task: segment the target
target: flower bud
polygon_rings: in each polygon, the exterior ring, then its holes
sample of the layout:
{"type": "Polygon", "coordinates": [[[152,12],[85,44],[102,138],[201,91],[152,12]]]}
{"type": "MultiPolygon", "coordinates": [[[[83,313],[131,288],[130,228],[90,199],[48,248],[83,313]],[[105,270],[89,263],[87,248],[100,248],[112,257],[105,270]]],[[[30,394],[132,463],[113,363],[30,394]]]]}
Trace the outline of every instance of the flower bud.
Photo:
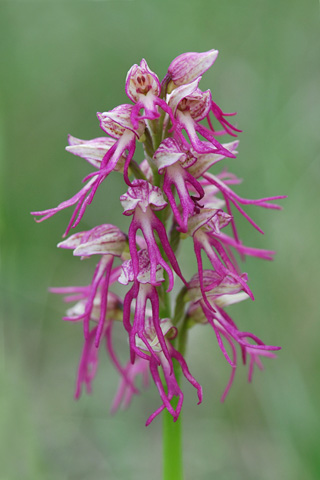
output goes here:
{"type": "Polygon", "coordinates": [[[171,63],[168,69],[168,72],[172,80],[176,86],[187,84],[192,82],[205,73],[213,64],[216,59],[218,54],[218,50],[213,49],[206,52],[201,53],[193,52],[188,52],[178,56],[171,63]]]}

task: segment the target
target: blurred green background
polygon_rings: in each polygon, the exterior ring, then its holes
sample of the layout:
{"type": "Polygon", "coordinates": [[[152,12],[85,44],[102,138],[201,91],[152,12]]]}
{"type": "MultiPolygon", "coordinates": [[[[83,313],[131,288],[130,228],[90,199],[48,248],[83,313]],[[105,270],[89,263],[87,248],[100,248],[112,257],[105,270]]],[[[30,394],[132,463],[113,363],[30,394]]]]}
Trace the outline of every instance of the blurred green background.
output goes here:
{"type": "MultiPolygon", "coordinates": [[[[245,367],[239,367],[234,385],[224,405],[219,402],[230,372],[210,327],[199,327],[192,332],[187,358],[191,371],[204,387],[204,403],[197,408],[194,390],[185,384],[184,424],[186,480],[223,480],[312,480],[320,478],[319,353],[318,301],[319,289],[319,146],[319,44],[317,3],[276,0],[196,1],[110,1],[9,1],[0,3],[1,68],[0,133],[1,177],[1,303],[0,480],[75,479],[147,480],[161,478],[161,418],[146,429],[143,422],[160,403],[155,386],[134,400],[129,410],[111,416],[108,411],[118,384],[117,374],[102,350],[93,395],[73,401],[76,368],[82,345],[82,327],[60,321],[65,309],[61,298],[47,293],[48,286],[86,284],[91,277],[95,262],[81,262],[69,252],[56,249],[71,214],[69,209],[38,226],[28,212],[53,207],[79,190],[81,179],[91,171],[85,161],[64,152],[68,133],[87,140],[100,135],[96,112],[109,110],[128,101],[124,91],[125,73],[143,57],[162,79],[172,59],[185,51],[204,51],[215,47],[221,52],[213,68],[202,78],[201,89],[211,88],[217,103],[226,111],[238,111],[237,123],[242,129],[238,160],[228,162],[230,169],[246,180],[236,191],[248,197],[287,194],[283,212],[247,210],[267,233],[263,237],[242,221],[240,231],[246,244],[277,250],[276,260],[271,263],[248,259],[245,265],[257,300],[231,307],[229,311],[242,330],[252,330],[266,342],[284,347],[276,360],[265,360],[265,372],[256,371],[252,385],[247,383],[245,367]]],[[[127,189],[120,175],[114,175],[102,186],[81,225],[84,230],[104,222],[128,226],[117,197],[127,189]]],[[[128,348],[120,328],[115,332],[123,362],[128,348]]],[[[190,276],[194,273],[185,249],[184,271],[190,276]]]]}

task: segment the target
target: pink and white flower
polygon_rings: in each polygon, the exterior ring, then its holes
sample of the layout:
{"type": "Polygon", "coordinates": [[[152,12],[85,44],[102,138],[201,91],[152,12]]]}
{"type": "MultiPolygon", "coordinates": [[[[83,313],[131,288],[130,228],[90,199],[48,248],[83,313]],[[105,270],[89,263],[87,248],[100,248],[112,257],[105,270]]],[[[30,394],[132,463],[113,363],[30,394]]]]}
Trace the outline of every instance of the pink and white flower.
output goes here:
{"type": "MultiPolygon", "coordinates": [[[[161,345],[164,353],[169,359],[169,354],[160,328],[159,309],[159,301],[158,292],[155,286],[150,283],[151,279],[151,260],[147,250],[143,250],[138,253],[139,267],[139,271],[136,277],[132,260],[124,262],[122,275],[118,279],[119,283],[127,284],[133,280],[133,286],[127,293],[124,300],[123,317],[124,326],[129,334],[129,340],[131,356],[131,360],[133,363],[136,354],[142,358],[148,359],[148,355],[142,352],[136,345],[136,339],[139,338],[143,342],[150,355],[154,355],[153,349],[146,336],[145,321],[146,316],[150,316],[154,329],[157,333],[161,345]],[[131,312],[132,306],[134,309],[134,316],[133,323],[131,323],[131,312]],[[150,301],[151,311],[146,303],[150,301]]],[[[160,282],[164,280],[161,266],[157,271],[156,279],[160,282]]]]}
{"type": "MultiPolygon", "coordinates": [[[[99,164],[99,170],[88,175],[83,181],[87,181],[86,185],[75,195],[68,200],[63,202],[56,207],[51,209],[40,211],[32,212],[32,215],[43,217],[36,221],[41,222],[70,206],[76,205],[76,206],[64,235],[65,236],[69,233],[70,229],[76,227],[83,216],[87,206],[91,203],[98,188],[113,170],[119,169],[118,162],[122,165],[124,156],[126,154],[123,167],[124,171],[124,178],[127,184],[130,185],[128,174],[129,165],[134,155],[136,138],[140,138],[143,134],[144,130],[144,123],[139,121],[136,128],[133,127],[130,120],[132,105],[121,105],[112,111],[97,114],[100,121],[100,125],[103,130],[115,139],[114,144],[112,141],[104,142],[105,153],[99,164]]],[[[96,139],[91,143],[91,147],[95,147],[95,152],[91,151],[89,155],[90,163],[97,163],[97,148],[99,143],[101,152],[101,140],[96,139]]],[[[76,151],[82,156],[87,155],[84,151],[79,148],[79,141],[77,151],[72,144],[72,154],[76,151]]],[[[74,137],[69,137],[72,143],[75,143],[74,137]]]]}
{"type": "MultiPolygon", "coordinates": [[[[100,341],[105,321],[105,318],[108,307],[108,293],[109,285],[116,281],[119,269],[112,270],[114,257],[120,257],[126,245],[126,236],[116,227],[112,225],[107,224],[96,227],[90,231],[80,232],[73,235],[64,241],[58,244],[59,248],[73,249],[76,256],[86,257],[97,254],[103,255],[96,267],[88,293],[84,311],[75,318],[73,316],[72,320],[83,320],[84,335],[87,340],[89,337],[89,327],[91,316],[94,306],[94,302],[98,292],[101,299],[100,316],[96,333],[96,338],[95,343],[97,347],[100,341]]],[[[65,293],[61,289],[56,293],[65,293]]]]}
{"type": "MultiPolygon", "coordinates": [[[[146,336],[148,344],[152,346],[153,355],[149,355],[149,366],[152,377],[159,392],[162,404],[147,420],[146,425],[149,425],[154,419],[158,415],[166,408],[176,422],[181,411],[184,396],[176,378],[172,364],[172,359],[175,359],[179,364],[184,376],[197,391],[198,397],[198,404],[202,403],[202,388],[198,382],[194,379],[189,370],[186,362],[183,357],[172,345],[170,341],[177,335],[177,331],[169,319],[160,319],[161,341],[158,337],[158,331],[154,328],[154,324],[148,316],[145,321],[146,336]],[[171,403],[172,397],[178,397],[176,409],[174,409],[171,403]],[[165,380],[165,387],[160,376],[159,370],[160,366],[165,380]],[[163,338],[166,345],[166,352],[163,352],[163,338]],[[167,355],[169,352],[169,358],[167,355]]],[[[137,345],[148,356],[144,342],[139,342],[138,338],[137,345]]]]}
{"type": "Polygon", "coordinates": [[[220,235],[222,228],[229,224],[231,217],[221,210],[209,209],[203,209],[201,213],[189,219],[189,232],[193,238],[195,254],[197,259],[200,287],[204,301],[209,308],[212,308],[208,301],[204,286],[203,265],[201,251],[204,250],[213,267],[215,272],[222,277],[229,276],[241,284],[245,292],[253,299],[253,295],[245,280],[239,273],[233,258],[229,256],[222,244],[212,235],[212,231],[215,235],[220,235]]]}
{"type": "Polygon", "coordinates": [[[160,174],[164,174],[163,190],[168,199],[176,220],[182,232],[187,232],[188,226],[188,217],[199,211],[199,201],[204,197],[204,191],[200,183],[191,175],[187,169],[189,165],[194,163],[196,159],[187,154],[181,143],[172,138],[167,138],[161,144],[155,153],[153,158],[160,174]],[[182,215],[177,205],[172,188],[174,186],[178,194],[182,215]],[[189,192],[188,185],[192,187],[199,196],[191,196],[189,192]]]}
{"type": "Polygon", "coordinates": [[[145,119],[150,120],[155,120],[159,118],[160,114],[157,107],[159,107],[170,116],[171,119],[174,123],[174,118],[171,110],[167,103],[162,99],[160,98],[161,86],[157,75],[149,69],[146,61],[142,58],[140,65],[133,65],[127,74],[126,87],[125,87],[127,95],[135,104],[131,112],[131,120],[134,127],[137,128],[139,120],[145,119]],[[144,109],[144,115],[139,116],[140,109],[144,109]]]}
{"type": "Polygon", "coordinates": [[[212,131],[200,124],[200,121],[207,117],[210,111],[211,105],[211,92],[208,90],[203,92],[197,87],[201,78],[200,78],[189,84],[180,86],[174,90],[169,99],[169,105],[173,112],[175,119],[174,132],[188,149],[190,146],[183,135],[182,130],[186,132],[193,148],[198,153],[203,154],[210,153],[221,154],[227,157],[235,158],[233,154],[222,146],[216,139],[212,131]],[[204,142],[199,139],[197,132],[208,141],[204,142]]]}
{"type": "Polygon", "coordinates": [[[155,286],[160,285],[156,278],[157,266],[160,264],[168,274],[169,280],[169,290],[172,289],[174,282],[172,270],[165,260],[163,259],[155,237],[154,232],[158,234],[159,239],[175,273],[185,282],[179,267],[177,260],[168,240],[165,228],[154,212],[164,209],[168,203],[164,199],[160,188],[153,186],[145,180],[134,180],[126,193],[121,196],[120,200],[124,210],[124,215],[134,215],[128,231],[130,253],[132,260],[133,270],[135,278],[139,275],[139,264],[136,246],[136,233],[140,229],[145,239],[150,260],[150,283],[155,286]]]}

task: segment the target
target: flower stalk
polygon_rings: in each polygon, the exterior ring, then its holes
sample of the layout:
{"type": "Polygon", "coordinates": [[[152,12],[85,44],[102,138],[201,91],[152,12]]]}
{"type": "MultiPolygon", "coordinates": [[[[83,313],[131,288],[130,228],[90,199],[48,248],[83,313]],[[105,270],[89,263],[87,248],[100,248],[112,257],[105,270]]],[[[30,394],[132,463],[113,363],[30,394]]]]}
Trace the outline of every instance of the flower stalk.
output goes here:
{"type": "MultiPolygon", "coordinates": [[[[165,411],[163,415],[163,480],[184,480],[183,471],[183,459],[182,436],[182,416],[181,414],[175,423],[168,411],[165,411]]],[[[176,399],[172,405],[175,409],[177,401],[176,399]]]]}

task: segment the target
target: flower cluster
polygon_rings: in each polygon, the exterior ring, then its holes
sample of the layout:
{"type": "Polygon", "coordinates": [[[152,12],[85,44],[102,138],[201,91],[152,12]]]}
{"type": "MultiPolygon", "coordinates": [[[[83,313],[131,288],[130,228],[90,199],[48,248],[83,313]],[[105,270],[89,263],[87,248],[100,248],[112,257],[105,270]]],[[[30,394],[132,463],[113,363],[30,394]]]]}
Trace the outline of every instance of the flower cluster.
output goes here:
{"type": "Polygon", "coordinates": [[[224,356],[231,366],[231,376],[222,398],[224,399],[232,383],[238,363],[237,348],[241,351],[243,364],[249,360],[249,382],[255,365],[262,369],[261,357],[274,357],[279,347],[264,344],[256,335],[240,330],[225,310],[230,304],[253,297],[246,274],[241,272],[234,253],[243,258],[247,255],[271,260],[275,252],[244,246],[240,240],[232,211],[233,207],[260,232],[262,231],[243,209],[248,204],[273,209],[281,208],[271,202],[284,196],[253,200],[240,197],[230,188],[241,181],[225,169],[217,173],[217,164],[237,155],[238,140],[221,143],[218,138],[225,135],[235,137],[240,130],[227,119],[235,113],[224,113],[214,101],[210,90],[202,91],[199,87],[201,77],[215,62],[218,52],[211,50],[203,53],[184,53],[173,60],[162,83],[143,58],[140,65],[133,65],[127,75],[125,90],[131,103],[118,106],[112,110],[97,114],[101,129],[108,135],[90,140],[82,140],[69,136],[68,151],[87,160],[95,169],[84,179],[85,185],[78,193],[55,208],[33,212],[39,222],[72,205],[74,210],[64,236],[79,223],[101,183],[114,171],[121,173],[128,190],[119,197],[124,215],[132,217],[128,234],[111,224],[102,224],[90,230],[76,233],[59,243],[57,247],[72,249],[75,256],[86,258],[96,254],[99,259],[90,284],[86,286],[51,288],[52,292],[66,295],[65,300],[74,304],[67,312],[65,320],[83,324],[84,345],[78,371],[75,396],[79,396],[84,385],[89,393],[97,369],[100,344],[103,339],[110,358],[120,375],[120,384],[112,406],[113,411],[129,404],[133,395],[139,392],[139,375],[144,387],[152,378],[159,392],[161,404],[147,420],[148,425],[164,408],[177,420],[184,400],[178,377],[182,374],[196,388],[199,404],[202,400],[202,388],[190,372],[183,354],[187,332],[195,325],[205,323],[211,326],[224,356]],[[198,271],[188,282],[176,257],[180,242],[189,238],[193,241],[198,271]],[[121,321],[128,336],[129,346],[129,362],[123,366],[115,352],[112,337],[113,323],[121,321]],[[177,282],[181,288],[173,313],[169,294],[177,282]],[[123,299],[112,290],[116,282],[129,287],[123,299]],[[137,141],[143,145],[144,154],[140,161],[135,158],[137,141]],[[204,269],[203,258],[204,254],[211,269],[204,269]]]}

